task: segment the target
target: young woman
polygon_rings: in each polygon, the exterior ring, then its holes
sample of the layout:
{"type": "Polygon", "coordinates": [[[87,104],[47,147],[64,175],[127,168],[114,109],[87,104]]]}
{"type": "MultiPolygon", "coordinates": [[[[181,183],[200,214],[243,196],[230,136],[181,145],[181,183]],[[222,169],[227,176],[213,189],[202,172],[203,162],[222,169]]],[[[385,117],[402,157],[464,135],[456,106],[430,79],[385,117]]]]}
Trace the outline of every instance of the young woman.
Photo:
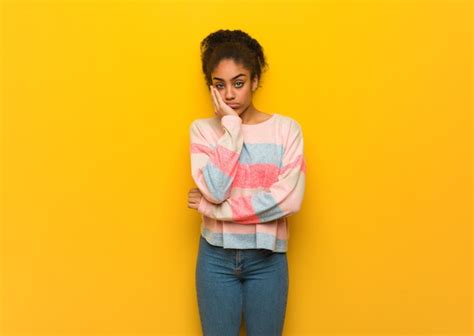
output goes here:
{"type": "Polygon", "coordinates": [[[249,336],[282,335],[289,284],[286,250],[289,234],[287,217],[299,211],[302,203],[305,186],[306,165],[303,155],[303,139],[301,127],[294,119],[277,113],[269,114],[258,110],[251,101],[259,83],[263,70],[267,66],[261,45],[246,33],[239,30],[219,30],[207,36],[201,43],[202,69],[211,94],[215,116],[194,120],[190,127],[190,148],[192,177],[198,188],[192,188],[188,194],[188,206],[202,213],[201,231],[196,269],[196,284],[198,304],[203,333],[207,336],[238,335],[243,318],[249,336]]]}

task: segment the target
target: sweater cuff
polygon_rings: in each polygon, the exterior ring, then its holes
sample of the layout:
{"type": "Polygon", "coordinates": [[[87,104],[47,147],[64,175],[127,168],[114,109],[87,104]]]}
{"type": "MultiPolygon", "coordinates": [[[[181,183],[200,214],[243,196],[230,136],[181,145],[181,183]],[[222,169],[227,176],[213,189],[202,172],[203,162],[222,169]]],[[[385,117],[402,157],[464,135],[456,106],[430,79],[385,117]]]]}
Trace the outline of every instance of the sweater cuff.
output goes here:
{"type": "Polygon", "coordinates": [[[222,126],[226,128],[226,129],[233,130],[240,128],[241,124],[242,124],[242,120],[239,116],[231,115],[226,115],[221,118],[221,122],[222,126]]]}
{"type": "Polygon", "coordinates": [[[208,203],[204,196],[201,196],[201,198],[197,211],[205,215],[206,214],[207,204],[208,203]]]}

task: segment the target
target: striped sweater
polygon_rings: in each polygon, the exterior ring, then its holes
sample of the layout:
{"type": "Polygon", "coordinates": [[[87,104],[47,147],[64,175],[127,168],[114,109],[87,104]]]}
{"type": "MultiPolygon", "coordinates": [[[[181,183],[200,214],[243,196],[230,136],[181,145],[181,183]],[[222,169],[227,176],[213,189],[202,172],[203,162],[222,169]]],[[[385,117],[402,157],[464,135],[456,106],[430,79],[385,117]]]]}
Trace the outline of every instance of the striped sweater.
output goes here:
{"type": "Polygon", "coordinates": [[[193,120],[190,127],[190,148],[192,177],[203,196],[197,209],[202,215],[201,234],[210,244],[224,248],[253,249],[267,249],[277,252],[286,252],[288,247],[289,229],[287,217],[299,211],[302,203],[305,188],[306,166],[303,151],[303,134],[299,123],[289,117],[274,113],[269,119],[257,124],[242,124],[242,119],[238,116],[230,115],[193,120]]]}

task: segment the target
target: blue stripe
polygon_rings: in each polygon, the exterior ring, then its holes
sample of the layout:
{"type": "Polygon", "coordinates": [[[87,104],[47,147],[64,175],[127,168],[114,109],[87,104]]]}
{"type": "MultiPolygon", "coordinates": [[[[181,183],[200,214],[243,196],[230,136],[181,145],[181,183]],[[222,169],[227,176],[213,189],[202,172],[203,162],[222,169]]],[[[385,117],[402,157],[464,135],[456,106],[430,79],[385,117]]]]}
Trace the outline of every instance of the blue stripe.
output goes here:
{"type": "MultiPolygon", "coordinates": [[[[244,143],[239,158],[239,163],[244,164],[273,164],[280,168],[282,167],[284,149],[283,145],[281,145],[270,143],[244,143]]],[[[207,162],[209,163],[204,167],[203,172],[204,177],[209,190],[214,198],[218,201],[221,202],[225,200],[226,195],[231,187],[233,180],[211,162],[207,162]]],[[[253,202],[255,208],[266,209],[269,203],[273,205],[271,202],[273,198],[269,199],[264,195],[256,198],[253,202]]],[[[280,209],[275,209],[267,215],[266,213],[264,218],[262,218],[263,221],[267,221],[282,217],[280,209]]],[[[212,144],[211,147],[215,150],[216,145],[212,144]]]]}
{"type": "Polygon", "coordinates": [[[244,143],[242,149],[239,159],[239,162],[245,164],[274,164],[280,168],[282,164],[284,149],[283,145],[281,145],[270,143],[254,143],[256,144],[248,143],[244,143]]]}
{"type": "Polygon", "coordinates": [[[203,175],[207,186],[213,197],[217,200],[221,202],[225,200],[226,195],[232,184],[232,180],[230,176],[227,175],[218,168],[211,162],[209,161],[203,169],[203,175]]]}
{"type": "Polygon", "coordinates": [[[225,233],[214,233],[203,226],[201,230],[201,236],[207,240],[212,245],[228,248],[245,249],[267,249],[276,252],[287,252],[288,242],[287,240],[278,239],[273,235],[265,233],[247,234],[225,233]]]}
{"type": "MultiPolygon", "coordinates": [[[[283,159],[284,151],[284,147],[285,146],[271,143],[245,143],[244,141],[239,160],[240,163],[248,164],[271,163],[276,165],[281,168],[283,159]]],[[[216,144],[209,144],[212,149],[216,148],[216,144]]]]}
{"type": "Polygon", "coordinates": [[[257,192],[256,194],[252,195],[251,199],[252,205],[257,215],[262,222],[267,222],[284,216],[284,214],[280,208],[279,208],[277,203],[271,193],[267,192],[257,192]]]}

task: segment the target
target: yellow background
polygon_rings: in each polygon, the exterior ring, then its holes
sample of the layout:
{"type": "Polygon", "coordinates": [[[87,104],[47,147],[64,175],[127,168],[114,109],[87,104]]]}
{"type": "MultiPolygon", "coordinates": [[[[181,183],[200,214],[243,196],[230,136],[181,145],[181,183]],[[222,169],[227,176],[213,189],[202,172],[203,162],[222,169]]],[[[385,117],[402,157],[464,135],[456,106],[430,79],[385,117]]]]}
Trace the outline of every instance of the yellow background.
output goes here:
{"type": "Polygon", "coordinates": [[[243,29],[262,43],[270,66],[253,101],[259,110],[291,116],[303,126],[307,167],[307,187],[301,212],[290,218],[289,265],[291,279],[284,335],[472,335],[472,2],[462,1],[16,1],[1,2],[1,310],[1,335],[200,335],[194,277],[199,235],[200,214],[187,207],[187,191],[194,186],[190,175],[189,126],[193,119],[213,116],[212,103],[200,67],[199,42],[216,29],[243,29]]]}

